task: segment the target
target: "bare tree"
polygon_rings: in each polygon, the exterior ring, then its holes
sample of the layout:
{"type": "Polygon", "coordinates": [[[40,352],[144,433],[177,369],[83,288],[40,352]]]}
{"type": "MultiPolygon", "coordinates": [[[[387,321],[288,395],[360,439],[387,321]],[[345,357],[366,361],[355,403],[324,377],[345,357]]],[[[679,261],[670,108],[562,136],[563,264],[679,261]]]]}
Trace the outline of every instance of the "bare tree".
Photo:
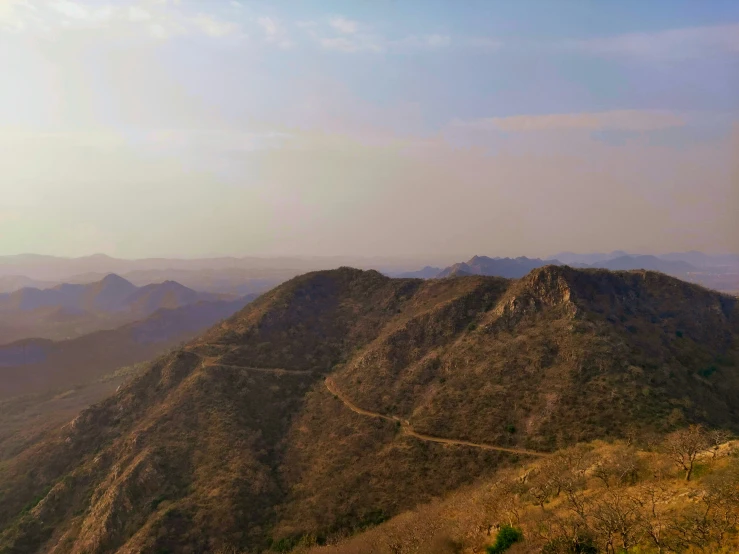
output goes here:
{"type": "Polygon", "coordinates": [[[671,493],[664,483],[658,481],[642,484],[636,494],[636,499],[641,508],[640,519],[640,525],[644,533],[654,545],[657,550],[658,554],[662,554],[667,548],[667,537],[670,521],[669,512],[669,502],[672,497],[671,493]]]}
{"type": "Polygon", "coordinates": [[[721,429],[714,429],[709,432],[709,438],[711,445],[712,455],[712,459],[716,459],[720,446],[730,440],[731,435],[728,431],[721,429]]]}
{"type": "Polygon", "coordinates": [[[590,510],[590,527],[599,538],[604,549],[607,553],[626,552],[638,544],[643,535],[643,530],[640,524],[640,505],[637,499],[632,496],[624,489],[614,488],[607,491],[598,499],[594,503],[590,510]]]}
{"type": "Polygon", "coordinates": [[[616,448],[608,455],[597,462],[592,472],[593,476],[602,481],[607,488],[616,485],[634,484],[638,476],[641,466],[640,460],[635,449],[630,446],[621,446],[616,448]]]}
{"type": "Polygon", "coordinates": [[[692,425],[687,428],[676,431],[667,436],[663,444],[666,453],[679,468],[683,469],[686,473],[685,480],[689,481],[693,472],[695,461],[698,455],[709,448],[710,442],[707,434],[701,425],[692,425]]]}

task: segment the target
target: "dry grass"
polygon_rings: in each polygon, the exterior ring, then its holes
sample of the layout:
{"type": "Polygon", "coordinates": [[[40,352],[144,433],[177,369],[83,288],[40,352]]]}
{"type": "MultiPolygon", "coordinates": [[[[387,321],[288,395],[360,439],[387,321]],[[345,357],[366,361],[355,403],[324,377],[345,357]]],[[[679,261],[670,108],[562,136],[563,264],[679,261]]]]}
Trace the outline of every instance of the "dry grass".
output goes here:
{"type": "Polygon", "coordinates": [[[582,552],[621,552],[644,554],[676,552],[729,553],[739,550],[739,450],[724,446],[717,458],[707,452],[700,466],[700,476],[688,483],[659,450],[638,450],[618,442],[610,444],[597,442],[558,452],[556,458],[502,471],[489,480],[408,511],[375,528],[328,546],[297,548],[301,554],[400,554],[423,552],[472,554],[480,552],[493,543],[498,529],[507,524],[523,530],[524,540],[507,550],[512,554],[535,553],[551,554],[577,552],[574,545],[579,544],[582,552]],[[628,459],[633,465],[630,472],[621,472],[628,459]],[[548,487],[549,491],[542,499],[541,489],[548,487]]]}

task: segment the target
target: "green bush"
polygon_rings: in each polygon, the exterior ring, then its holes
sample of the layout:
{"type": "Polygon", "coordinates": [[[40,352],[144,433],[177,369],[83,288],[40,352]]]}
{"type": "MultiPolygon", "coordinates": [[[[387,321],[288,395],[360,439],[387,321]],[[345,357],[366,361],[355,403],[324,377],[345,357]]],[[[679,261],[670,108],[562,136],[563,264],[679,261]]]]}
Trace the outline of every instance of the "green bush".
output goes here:
{"type": "Polygon", "coordinates": [[[487,548],[487,554],[499,554],[510,548],[513,544],[522,540],[523,534],[521,530],[515,527],[507,525],[501,527],[496,537],[495,543],[487,548]]]}

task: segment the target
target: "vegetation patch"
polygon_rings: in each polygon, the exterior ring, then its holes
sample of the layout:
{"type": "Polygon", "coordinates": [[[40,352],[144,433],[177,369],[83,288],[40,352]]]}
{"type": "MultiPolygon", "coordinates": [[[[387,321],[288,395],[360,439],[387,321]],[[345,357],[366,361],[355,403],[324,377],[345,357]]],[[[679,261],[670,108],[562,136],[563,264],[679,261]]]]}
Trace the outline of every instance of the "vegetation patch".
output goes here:
{"type": "Polygon", "coordinates": [[[506,551],[514,544],[522,540],[524,535],[520,529],[509,525],[505,525],[500,528],[497,535],[495,543],[487,548],[487,554],[500,554],[506,551]]]}

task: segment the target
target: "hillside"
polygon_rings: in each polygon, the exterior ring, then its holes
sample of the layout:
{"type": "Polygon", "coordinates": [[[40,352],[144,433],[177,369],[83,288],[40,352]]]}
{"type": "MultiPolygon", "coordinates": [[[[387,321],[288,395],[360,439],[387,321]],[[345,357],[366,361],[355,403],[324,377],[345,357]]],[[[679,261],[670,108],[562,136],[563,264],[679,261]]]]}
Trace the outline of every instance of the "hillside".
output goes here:
{"type": "Polygon", "coordinates": [[[222,295],[198,292],[171,281],[138,287],[119,276],[111,274],[98,281],[87,284],[61,284],[48,289],[24,288],[11,293],[0,294],[0,316],[4,322],[0,324],[0,344],[27,338],[66,339],[84,335],[96,331],[116,328],[126,323],[143,319],[160,309],[167,308],[172,309],[202,301],[211,301],[233,299],[222,295]]]}
{"type": "Polygon", "coordinates": [[[226,318],[245,306],[254,297],[247,297],[234,301],[199,302],[172,309],[160,309],[145,319],[111,330],[94,332],[74,339],[56,342],[45,339],[28,339],[0,346],[0,398],[61,386],[72,386],[99,376],[106,372],[120,367],[145,361],[194,336],[221,320],[226,318]]]}
{"type": "Polygon", "coordinates": [[[302,275],[267,293],[234,316],[177,351],[153,362],[139,377],[50,436],[5,461],[0,472],[0,545],[9,552],[214,552],[225,549],[286,551],[303,541],[354,532],[450,492],[509,465],[581,441],[601,438],[646,437],[694,422],[733,429],[739,427],[739,311],[737,300],[657,273],[583,270],[547,265],[516,281],[479,276],[432,280],[396,279],[348,268],[302,275]]]}
{"type": "MultiPolygon", "coordinates": [[[[296,551],[302,554],[408,554],[422,552],[438,554],[469,554],[485,552],[496,544],[499,536],[513,528],[518,536],[508,549],[495,551],[510,554],[557,554],[613,552],[656,553],[661,552],[736,552],[739,547],[739,451],[737,441],[716,444],[708,435],[704,450],[698,454],[692,479],[686,482],[684,473],[669,455],[670,437],[662,443],[638,447],[624,443],[584,443],[558,451],[546,459],[503,470],[490,479],[404,513],[375,528],[327,546],[300,545],[296,551]]],[[[716,435],[720,442],[727,437],[716,435]]]]}

